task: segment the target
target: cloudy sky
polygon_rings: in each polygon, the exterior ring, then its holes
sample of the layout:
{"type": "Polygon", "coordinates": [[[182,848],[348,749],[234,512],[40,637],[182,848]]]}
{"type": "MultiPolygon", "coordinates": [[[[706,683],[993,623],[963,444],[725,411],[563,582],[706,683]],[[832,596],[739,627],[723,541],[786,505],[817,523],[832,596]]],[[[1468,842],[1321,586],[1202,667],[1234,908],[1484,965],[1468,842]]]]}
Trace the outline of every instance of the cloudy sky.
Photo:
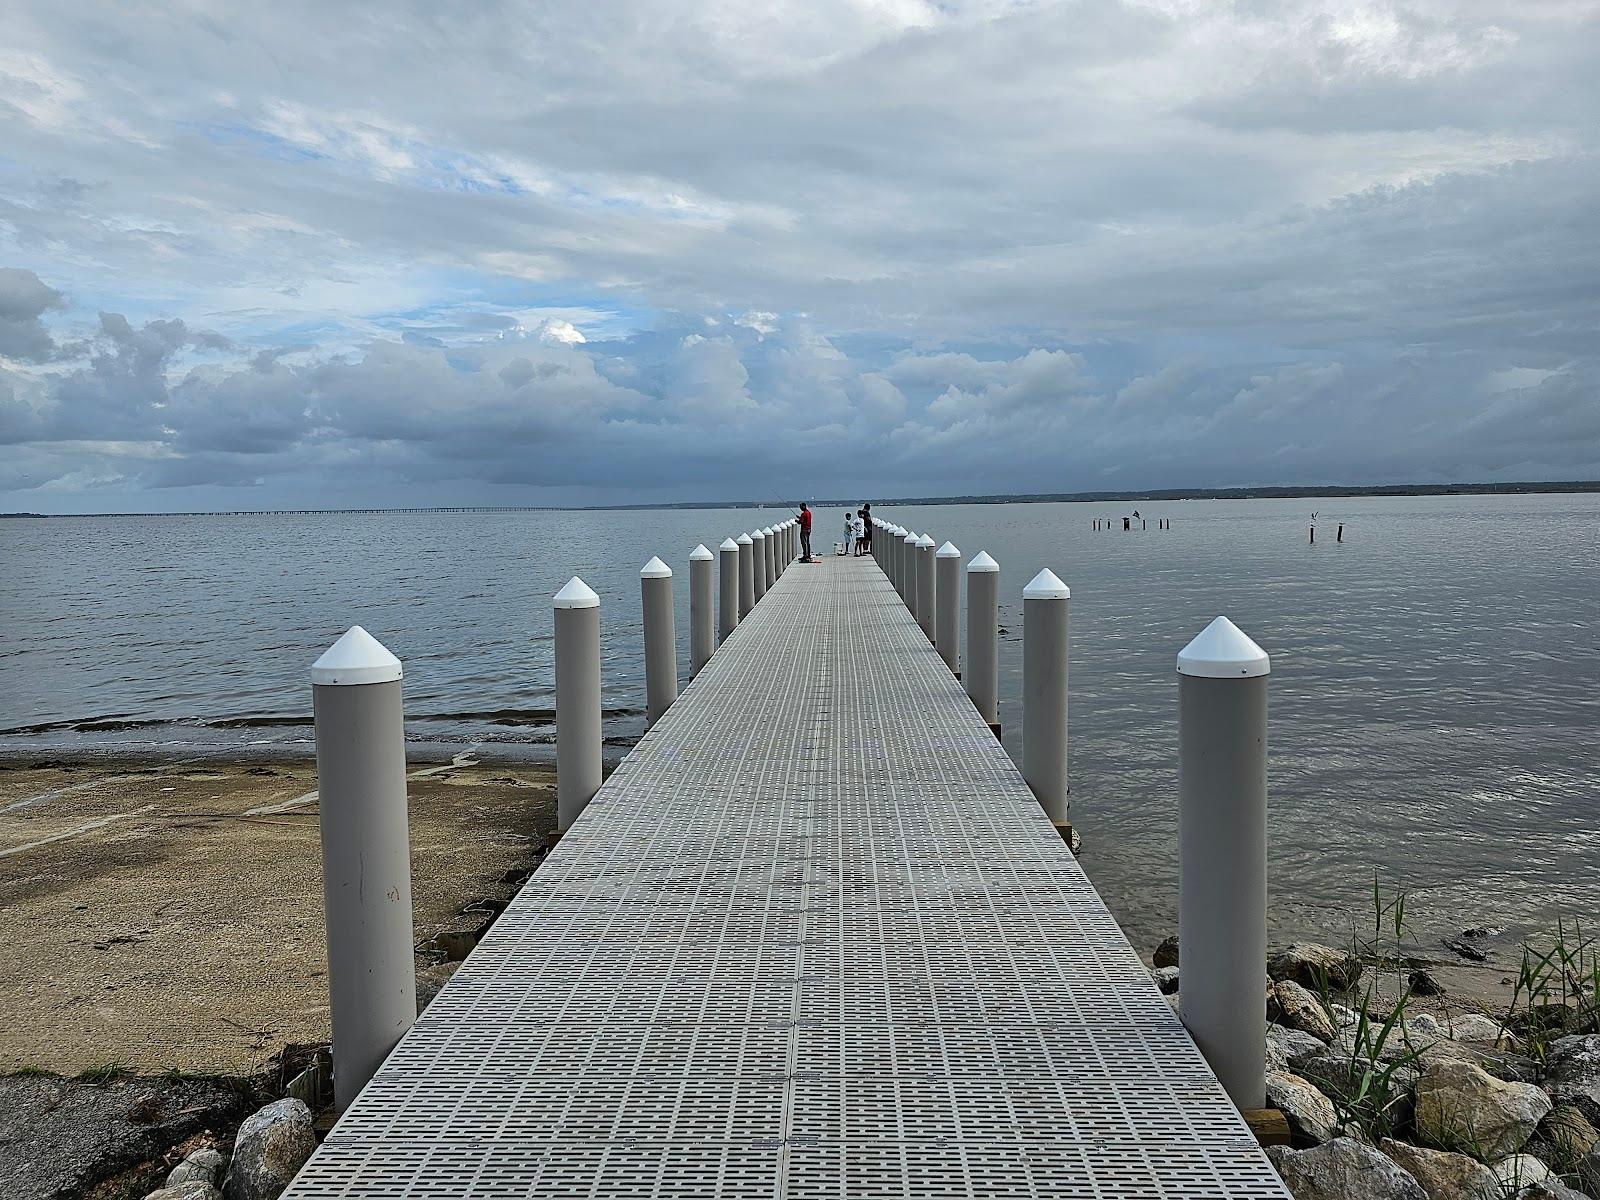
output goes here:
{"type": "Polygon", "coordinates": [[[1131,2],[608,0],[354,6],[203,1],[88,6],[10,5],[0,49],[0,510],[87,511],[389,504],[560,503],[1303,483],[1600,478],[1600,4],[1579,0],[1472,3],[1131,2]]]}

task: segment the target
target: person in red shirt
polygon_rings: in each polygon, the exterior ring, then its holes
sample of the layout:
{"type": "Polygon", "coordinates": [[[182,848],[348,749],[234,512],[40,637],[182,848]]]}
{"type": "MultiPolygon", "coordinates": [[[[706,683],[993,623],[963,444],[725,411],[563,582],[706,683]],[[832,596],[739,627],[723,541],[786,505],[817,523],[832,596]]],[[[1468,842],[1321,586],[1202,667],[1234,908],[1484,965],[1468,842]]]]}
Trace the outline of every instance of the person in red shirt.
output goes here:
{"type": "Polygon", "coordinates": [[[802,501],[798,515],[802,551],[801,562],[813,562],[810,542],[812,523],[812,513],[806,503],[802,501]]]}

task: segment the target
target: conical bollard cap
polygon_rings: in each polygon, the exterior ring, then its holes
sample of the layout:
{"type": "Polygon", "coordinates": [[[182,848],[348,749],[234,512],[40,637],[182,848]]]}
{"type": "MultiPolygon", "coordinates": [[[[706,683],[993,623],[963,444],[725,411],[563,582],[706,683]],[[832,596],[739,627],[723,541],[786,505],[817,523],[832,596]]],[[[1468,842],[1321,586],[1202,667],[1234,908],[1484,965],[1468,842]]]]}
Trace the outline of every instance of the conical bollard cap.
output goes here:
{"type": "Polygon", "coordinates": [[[673,574],[670,567],[658,557],[653,557],[640,571],[641,578],[671,578],[673,574]]]}
{"type": "Polygon", "coordinates": [[[965,566],[968,572],[998,572],[1000,568],[998,563],[985,551],[981,551],[965,566]]]}
{"type": "Polygon", "coordinates": [[[943,558],[960,558],[960,551],[953,543],[947,541],[936,551],[936,557],[943,558]]]}
{"type": "Polygon", "coordinates": [[[1066,599],[1070,597],[1070,591],[1067,585],[1047,568],[1041,570],[1025,588],[1023,592],[1024,599],[1066,599]]]}
{"type": "Polygon", "coordinates": [[[719,546],[719,550],[729,552],[737,552],[738,548],[738,544],[731,536],[723,540],[719,546]]]}
{"type": "Polygon", "coordinates": [[[1177,672],[1194,677],[1213,678],[1248,678],[1268,675],[1270,671],[1270,658],[1264,651],[1225,616],[1218,616],[1178,654],[1177,672]]]}
{"type": "Polygon", "coordinates": [[[558,609],[577,609],[599,607],[599,596],[578,577],[574,576],[556,594],[553,601],[554,607],[558,609]]]}
{"type": "Polygon", "coordinates": [[[396,681],[403,677],[402,665],[399,660],[358,624],[352,627],[321,655],[311,667],[312,684],[319,686],[361,685],[396,681]]]}
{"type": "MultiPolygon", "coordinates": [[[[714,557],[712,553],[704,544],[699,544],[689,555],[690,561],[706,561],[710,560],[714,557]]],[[[736,549],[736,543],[733,548],[736,549]]]]}

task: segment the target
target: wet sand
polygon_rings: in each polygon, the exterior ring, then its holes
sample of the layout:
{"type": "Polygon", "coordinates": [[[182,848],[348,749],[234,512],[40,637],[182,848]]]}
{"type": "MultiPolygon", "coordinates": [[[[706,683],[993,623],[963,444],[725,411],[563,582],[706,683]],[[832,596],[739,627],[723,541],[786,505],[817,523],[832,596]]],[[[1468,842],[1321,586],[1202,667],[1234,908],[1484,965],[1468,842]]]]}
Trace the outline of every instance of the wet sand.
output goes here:
{"type": "MultiPolygon", "coordinates": [[[[141,1072],[252,1073],[285,1046],[328,1038],[322,886],[314,764],[308,762],[157,762],[37,757],[0,762],[0,939],[7,948],[7,971],[0,975],[0,1073],[32,1068],[71,1075],[111,1064],[141,1072]]],[[[554,772],[546,766],[471,763],[462,756],[454,763],[412,763],[409,787],[416,935],[419,943],[443,931],[473,929],[485,916],[460,911],[478,897],[509,898],[507,875],[530,869],[554,819],[554,772]]]]}

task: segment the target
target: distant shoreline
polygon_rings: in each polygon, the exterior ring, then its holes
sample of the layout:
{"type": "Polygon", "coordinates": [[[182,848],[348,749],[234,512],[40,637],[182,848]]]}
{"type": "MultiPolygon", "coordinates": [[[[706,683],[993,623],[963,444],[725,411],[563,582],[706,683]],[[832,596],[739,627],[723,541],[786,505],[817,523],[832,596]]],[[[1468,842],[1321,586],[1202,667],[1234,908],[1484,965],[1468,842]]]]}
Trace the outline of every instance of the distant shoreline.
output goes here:
{"type": "MultiPolygon", "coordinates": [[[[1427,484],[1282,486],[1094,491],[1063,493],[996,494],[911,497],[875,497],[872,501],[885,506],[974,504],[1143,502],[1181,500],[1226,500],[1483,495],[1576,494],[1600,493],[1600,481],[1581,481],[1427,484]]],[[[200,510],[176,512],[0,513],[0,519],[54,519],[59,518],[377,514],[405,513],[588,512],[754,508],[786,508],[784,503],[748,499],[602,505],[506,505],[228,510],[200,510]]],[[[808,498],[806,502],[818,508],[852,507],[857,499],[808,498]]]]}

